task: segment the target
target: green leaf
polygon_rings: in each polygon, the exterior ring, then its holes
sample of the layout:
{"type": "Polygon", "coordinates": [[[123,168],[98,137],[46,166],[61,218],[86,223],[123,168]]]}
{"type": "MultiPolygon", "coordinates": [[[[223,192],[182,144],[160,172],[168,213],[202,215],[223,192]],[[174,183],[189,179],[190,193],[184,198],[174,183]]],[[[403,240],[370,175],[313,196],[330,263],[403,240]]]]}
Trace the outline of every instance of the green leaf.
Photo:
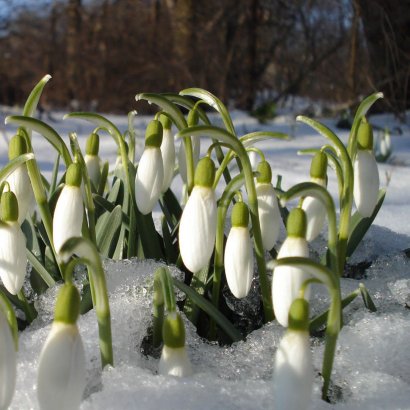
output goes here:
{"type": "Polygon", "coordinates": [[[26,116],[32,117],[36,109],[43,90],[48,81],[52,78],[49,74],[45,75],[33,89],[30,94],[25,104],[23,111],[23,115],[26,116]]]}
{"type": "Polygon", "coordinates": [[[67,147],[62,139],[58,133],[51,127],[47,124],[39,120],[30,117],[22,116],[8,116],[5,120],[5,124],[14,124],[28,129],[37,132],[47,139],[62,157],[67,167],[72,163],[71,157],[67,147]]]}
{"type": "Polygon", "coordinates": [[[114,209],[109,215],[104,222],[100,223],[101,219],[97,222],[96,228],[97,244],[99,250],[101,254],[107,257],[111,257],[115,250],[117,239],[122,221],[122,213],[121,206],[117,205],[114,209]]]}
{"type": "Polygon", "coordinates": [[[173,239],[170,232],[166,218],[163,216],[161,221],[162,227],[162,231],[165,253],[168,265],[169,264],[175,264],[177,260],[178,256],[178,251],[176,247],[173,243],[173,239]]]}
{"type": "MultiPolygon", "coordinates": [[[[115,209],[116,205],[106,199],[102,197],[97,194],[93,194],[93,198],[96,204],[100,205],[103,209],[109,212],[111,212],[115,209]]],[[[128,215],[123,212],[122,213],[122,221],[123,225],[127,228],[129,227],[129,219],[128,215]]]]}
{"type": "Polygon", "coordinates": [[[174,278],[173,281],[175,286],[183,292],[201,309],[214,319],[221,329],[230,337],[233,342],[237,342],[244,339],[243,335],[231,324],[227,318],[220,313],[218,309],[214,307],[211,303],[188,286],[182,282],[174,278]]]}
{"type": "Polygon", "coordinates": [[[98,194],[102,196],[104,193],[105,187],[107,183],[108,174],[109,170],[109,164],[107,160],[103,165],[101,171],[101,175],[98,188],[98,194]]]}
{"type": "Polygon", "coordinates": [[[366,308],[370,310],[371,312],[375,312],[378,310],[377,309],[367,289],[363,283],[360,283],[359,286],[360,292],[362,296],[364,304],[365,304],[366,308]]]}
{"type": "Polygon", "coordinates": [[[245,147],[249,147],[258,142],[263,141],[270,139],[278,139],[287,140],[290,138],[287,134],[279,132],[261,131],[257,131],[259,132],[253,132],[245,135],[239,138],[245,147]]]}
{"type": "Polygon", "coordinates": [[[4,181],[8,176],[12,173],[20,166],[26,162],[34,159],[35,158],[33,153],[26,153],[28,154],[23,154],[12,160],[7,163],[0,172],[0,182],[4,181]]]}
{"type": "Polygon", "coordinates": [[[50,275],[46,269],[40,262],[34,254],[28,249],[26,249],[27,258],[30,263],[32,266],[41,277],[47,285],[49,287],[51,287],[55,285],[55,281],[51,275],[50,275]]]}
{"type": "Polygon", "coordinates": [[[376,217],[383,203],[386,193],[386,189],[380,189],[378,199],[375,209],[370,217],[363,217],[356,211],[351,220],[350,229],[350,233],[348,241],[347,246],[346,256],[349,257],[353,254],[355,250],[360,243],[376,217]]]}
{"type": "Polygon", "coordinates": [[[53,168],[50,185],[48,189],[49,195],[50,195],[55,191],[57,184],[57,178],[58,176],[60,155],[58,154],[55,161],[53,168]]]}

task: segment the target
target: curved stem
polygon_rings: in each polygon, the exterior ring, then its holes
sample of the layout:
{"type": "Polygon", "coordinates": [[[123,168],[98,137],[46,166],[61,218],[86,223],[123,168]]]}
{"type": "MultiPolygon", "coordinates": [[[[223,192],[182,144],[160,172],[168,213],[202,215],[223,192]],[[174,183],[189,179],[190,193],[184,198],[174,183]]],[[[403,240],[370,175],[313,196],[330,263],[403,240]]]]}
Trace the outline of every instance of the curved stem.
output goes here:
{"type": "Polygon", "coordinates": [[[18,349],[18,325],[15,313],[11,303],[10,302],[6,296],[1,292],[0,293],[0,309],[5,315],[8,323],[10,327],[14,342],[16,352],[18,349]]]}

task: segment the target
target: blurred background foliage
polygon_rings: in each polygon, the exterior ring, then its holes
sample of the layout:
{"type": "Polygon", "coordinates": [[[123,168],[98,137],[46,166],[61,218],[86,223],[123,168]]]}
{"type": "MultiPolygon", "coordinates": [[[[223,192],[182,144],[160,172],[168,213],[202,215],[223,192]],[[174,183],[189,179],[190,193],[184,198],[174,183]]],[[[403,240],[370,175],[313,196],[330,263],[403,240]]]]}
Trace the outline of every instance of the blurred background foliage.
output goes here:
{"type": "Polygon", "coordinates": [[[361,96],[382,90],[386,97],[383,108],[401,114],[409,107],[410,71],[410,2],[405,0],[216,0],[0,0],[0,104],[12,105],[22,104],[33,85],[46,73],[53,75],[53,86],[48,89],[41,104],[55,108],[124,112],[135,107],[134,95],[138,92],[177,92],[183,88],[194,86],[208,89],[233,106],[251,111],[265,105],[272,106],[294,95],[329,101],[340,111],[355,107],[361,96]]]}

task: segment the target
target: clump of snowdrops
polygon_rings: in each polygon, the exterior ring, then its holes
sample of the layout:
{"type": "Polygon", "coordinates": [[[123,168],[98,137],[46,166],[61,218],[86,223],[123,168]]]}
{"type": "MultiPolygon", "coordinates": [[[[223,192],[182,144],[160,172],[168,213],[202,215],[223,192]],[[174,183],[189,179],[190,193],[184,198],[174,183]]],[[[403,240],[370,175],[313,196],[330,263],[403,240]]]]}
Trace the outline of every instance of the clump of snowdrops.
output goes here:
{"type": "Polygon", "coordinates": [[[70,113],[65,116],[91,122],[95,127],[82,152],[75,132],[69,133],[69,144],[48,124],[33,118],[39,99],[50,76],[45,76],[32,90],[21,116],[8,116],[5,123],[18,125],[17,133],[10,141],[9,162],[0,172],[0,236],[2,243],[0,251],[0,372],[8,383],[1,389],[0,408],[7,408],[12,399],[15,384],[18,331],[31,323],[37,315],[33,300],[49,287],[60,286],[52,327],[39,359],[37,392],[41,408],[78,408],[85,386],[84,351],[76,322],[79,315],[93,308],[97,314],[102,367],[115,364],[111,338],[110,312],[102,259],[154,259],[179,268],[183,273],[183,281],[173,278],[166,266],[153,273],[153,315],[151,344],[162,351],[158,369],[162,374],[189,378],[193,371],[185,345],[184,315],[195,325],[201,336],[224,343],[238,341],[246,337],[246,330],[231,321],[235,314],[223,300],[227,297],[238,299],[247,297],[253,284],[257,287],[256,310],[260,304],[260,324],[275,320],[288,329],[277,350],[273,378],[275,409],[297,409],[308,405],[312,391],[313,372],[309,344],[309,331],[325,328],[325,347],[322,371],[323,382],[322,397],[327,398],[338,335],[343,324],[343,308],[360,294],[367,308],[375,311],[375,306],[363,285],[350,295],[341,295],[340,282],[345,264],[363,238],[383,202],[384,191],[379,189],[378,171],[373,152],[373,132],[364,115],[381,94],[370,95],[358,108],[346,147],[330,129],[311,119],[300,116],[298,120],[311,126],[328,140],[323,146],[302,153],[313,155],[309,180],[283,192],[280,181],[274,182],[271,168],[262,151],[254,147],[258,141],[288,137],[281,133],[262,131],[239,136],[227,109],[217,97],[202,89],[186,89],[177,94],[138,94],[136,98],[158,106],[158,111],[146,128],[144,152],[136,159],[136,132],[133,125],[136,112],[129,113],[129,128],[123,133],[105,117],[94,113],[70,113]],[[31,137],[33,131],[42,135],[56,151],[56,161],[50,182],[41,175],[31,137]],[[309,285],[315,282],[327,287],[330,297],[330,307],[317,317],[309,317],[309,303],[313,296],[309,285]],[[99,157],[99,138],[113,138],[118,147],[117,165],[110,176],[108,163],[99,157]],[[322,233],[325,220],[327,224],[327,245],[320,260],[309,257],[309,243],[322,233]],[[339,196],[336,204],[326,188],[329,168],[336,172],[339,196]],[[185,196],[177,199],[169,186],[179,173],[185,184],[185,196]],[[77,264],[87,269],[86,279],[80,284],[74,279],[77,264]],[[156,231],[152,211],[158,205],[161,212],[161,232],[156,231]],[[212,108],[222,119],[222,127],[214,126],[207,114],[212,108]],[[277,242],[281,223],[286,225],[287,237],[279,248],[277,242]],[[187,296],[176,304],[175,287],[187,296]],[[299,197],[299,204],[289,211],[286,203],[299,197]],[[250,159],[250,153],[260,159],[253,170],[250,159]],[[62,177],[57,174],[61,160],[66,167],[62,177]],[[175,140],[180,140],[180,150],[176,155],[175,140]],[[225,224],[229,214],[232,223],[225,224]]]}

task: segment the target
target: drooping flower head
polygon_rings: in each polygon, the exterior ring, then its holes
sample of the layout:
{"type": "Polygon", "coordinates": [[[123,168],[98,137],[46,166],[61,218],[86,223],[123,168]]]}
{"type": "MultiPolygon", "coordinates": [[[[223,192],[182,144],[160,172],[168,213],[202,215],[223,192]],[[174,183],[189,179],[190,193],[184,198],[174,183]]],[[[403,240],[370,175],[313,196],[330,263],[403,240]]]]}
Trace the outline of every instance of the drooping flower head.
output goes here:
{"type": "MultiPolygon", "coordinates": [[[[179,173],[184,183],[187,183],[187,169],[185,149],[184,143],[181,143],[178,154],[179,173]]],[[[200,151],[200,137],[196,136],[191,137],[192,144],[193,160],[194,167],[196,167],[199,159],[200,151]]],[[[189,127],[197,125],[199,118],[197,110],[191,110],[188,115],[187,122],[189,127]]]]}
{"type": "Polygon", "coordinates": [[[259,216],[262,240],[263,246],[265,250],[271,250],[277,241],[280,231],[280,226],[281,220],[278,202],[276,194],[271,182],[272,177],[272,173],[270,165],[267,161],[261,161],[258,165],[257,170],[259,174],[257,178],[256,189],[258,204],[259,216]]]}
{"type": "Polygon", "coordinates": [[[0,409],[7,409],[11,402],[14,394],[16,381],[16,370],[17,366],[16,359],[16,350],[10,326],[6,317],[1,308],[0,309],[0,378],[1,382],[0,387],[0,409]]]}
{"type": "Polygon", "coordinates": [[[215,166],[213,161],[209,157],[205,157],[199,161],[195,172],[194,187],[184,209],[180,220],[179,231],[179,246],[182,259],[186,267],[192,272],[197,272],[204,268],[208,263],[211,257],[215,243],[216,229],[216,215],[217,211],[215,193],[213,189],[213,185],[215,177],[215,166]]]}
{"type": "MultiPolygon", "coordinates": [[[[302,285],[310,276],[301,269],[287,266],[275,267],[273,274],[272,289],[272,297],[275,316],[279,323],[284,327],[288,327],[288,316],[290,307],[293,301],[297,298],[302,285]]],[[[290,211],[287,222],[287,231],[288,235],[281,247],[278,254],[278,259],[286,257],[308,257],[309,254],[307,242],[305,237],[306,233],[306,214],[301,208],[295,208],[290,211]]],[[[309,288],[306,288],[304,295],[305,299],[309,300],[309,288]]]]}
{"type": "MultiPolygon", "coordinates": [[[[307,219],[307,227],[306,238],[309,242],[315,239],[320,233],[324,224],[326,216],[326,209],[324,204],[317,198],[309,196],[303,199],[302,209],[305,211],[307,219]]],[[[311,181],[325,188],[327,184],[327,165],[328,161],[325,153],[319,151],[314,156],[311,163],[310,173],[311,181]]]]}
{"type": "Polygon", "coordinates": [[[180,377],[188,377],[193,373],[190,361],[186,351],[185,342],[185,330],[182,318],[178,312],[171,312],[165,317],[163,325],[163,340],[164,344],[159,364],[159,373],[162,375],[168,375],[180,377]]]}
{"type": "Polygon", "coordinates": [[[40,354],[38,371],[37,388],[38,399],[42,410],[53,410],[57,409],[72,410],[79,408],[86,383],[85,357],[83,345],[76,322],[80,311],[80,296],[76,287],[71,283],[67,283],[60,289],[57,299],[54,318],[51,330],[40,354]]]}
{"type": "Polygon", "coordinates": [[[237,202],[233,207],[231,216],[232,226],[227,239],[224,256],[225,273],[228,285],[233,295],[237,298],[242,298],[246,297],[250,289],[253,277],[253,251],[248,227],[249,219],[249,211],[246,204],[242,202],[237,202]]]}
{"type": "MultiPolygon", "coordinates": [[[[19,207],[19,216],[18,221],[20,225],[25,219],[28,213],[32,210],[34,203],[34,195],[30,179],[28,173],[26,165],[22,164],[9,175],[6,180],[8,183],[11,191],[16,195],[19,207]]],[[[19,156],[28,152],[27,144],[23,136],[19,134],[13,136],[9,144],[9,160],[13,160],[19,156]]]]}
{"type": "Polygon", "coordinates": [[[163,185],[162,188],[162,192],[166,192],[170,186],[174,175],[175,159],[175,149],[174,138],[172,132],[172,123],[170,119],[165,115],[161,113],[159,120],[161,121],[163,128],[163,135],[162,142],[160,147],[163,161],[164,175],[163,185]]]}
{"type": "Polygon", "coordinates": [[[98,189],[99,184],[101,176],[100,162],[100,158],[98,154],[99,152],[99,135],[95,133],[91,133],[86,142],[86,146],[84,159],[90,179],[94,185],[94,187],[98,189]]]}
{"type": "Polygon", "coordinates": [[[25,278],[27,262],[26,249],[26,240],[18,222],[19,207],[16,196],[12,191],[4,192],[1,197],[0,243],[0,277],[7,291],[15,295],[21,290],[25,278]]]}
{"type": "Polygon", "coordinates": [[[161,122],[157,120],[152,120],[147,126],[145,138],[145,148],[139,163],[135,180],[135,191],[136,203],[139,211],[145,215],[151,213],[155,204],[159,198],[163,185],[164,173],[163,162],[160,148],[162,140],[163,130],[161,122]]]}
{"type": "Polygon", "coordinates": [[[357,152],[354,164],[354,199],[358,212],[364,217],[370,217],[376,207],[379,189],[379,177],[377,163],[373,151],[373,134],[372,127],[364,118],[359,126],[357,140],[357,152]]]}
{"type": "Polygon", "coordinates": [[[309,306],[305,299],[299,299],[294,300],[291,306],[288,319],[289,327],[281,341],[276,352],[275,358],[273,380],[273,408],[276,410],[298,410],[308,408],[310,404],[313,386],[313,369],[312,358],[309,339],[309,306]]]}
{"type": "Polygon", "coordinates": [[[82,177],[80,164],[76,163],[72,163],[67,169],[65,181],[65,185],[57,201],[53,218],[53,239],[56,252],[59,253],[62,246],[67,240],[73,237],[81,236],[81,232],[83,219],[83,202],[81,188],[80,188],[82,177]]]}

